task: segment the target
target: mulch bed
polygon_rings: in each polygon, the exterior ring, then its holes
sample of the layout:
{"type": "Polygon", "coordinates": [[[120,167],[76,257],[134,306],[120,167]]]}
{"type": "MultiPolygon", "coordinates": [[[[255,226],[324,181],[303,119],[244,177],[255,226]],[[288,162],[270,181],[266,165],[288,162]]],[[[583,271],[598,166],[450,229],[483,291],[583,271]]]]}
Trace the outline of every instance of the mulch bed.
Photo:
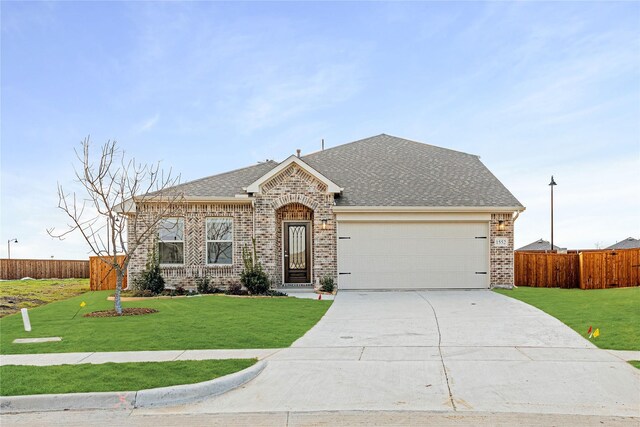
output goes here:
{"type": "MultiPolygon", "coordinates": [[[[158,312],[158,310],[150,308],[122,308],[122,316],[130,316],[143,315],[150,314],[158,312]]],[[[105,310],[103,311],[97,311],[83,315],[83,317],[119,317],[120,315],[114,310],[105,310]]]]}

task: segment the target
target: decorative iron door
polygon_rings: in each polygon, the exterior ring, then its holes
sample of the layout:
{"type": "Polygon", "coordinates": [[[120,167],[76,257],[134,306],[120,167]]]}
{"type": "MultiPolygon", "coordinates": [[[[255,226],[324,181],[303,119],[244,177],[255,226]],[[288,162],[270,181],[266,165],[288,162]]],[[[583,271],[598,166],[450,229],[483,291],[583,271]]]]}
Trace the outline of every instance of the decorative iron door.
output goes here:
{"type": "Polygon", "coordinates": [[[285,283],[310,283],[310,266],[309,223],[285,223],[283,241],[284,261],[284,269],[285,283]]]}

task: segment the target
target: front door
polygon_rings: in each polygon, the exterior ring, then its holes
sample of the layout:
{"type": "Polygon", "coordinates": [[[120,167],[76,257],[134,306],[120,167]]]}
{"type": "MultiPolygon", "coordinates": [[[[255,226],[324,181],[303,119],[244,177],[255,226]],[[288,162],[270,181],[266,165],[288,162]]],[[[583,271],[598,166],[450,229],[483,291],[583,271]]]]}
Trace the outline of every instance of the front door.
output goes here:
{"type": "Polygon", "coordinates": [[[284,273],[285,283],[311,283],[310,272],[310,242],[309,223],[289,222],[284,225],[283,247],[284,273]]]}

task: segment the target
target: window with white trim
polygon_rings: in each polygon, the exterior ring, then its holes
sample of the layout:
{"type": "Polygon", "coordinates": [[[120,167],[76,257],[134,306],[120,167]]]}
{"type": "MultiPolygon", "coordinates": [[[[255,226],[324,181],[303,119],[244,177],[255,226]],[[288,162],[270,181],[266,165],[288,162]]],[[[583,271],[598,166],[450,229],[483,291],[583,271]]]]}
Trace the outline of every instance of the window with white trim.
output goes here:
{"type": "Polygon", "coordinates": [[[160,264],[184,264],[184,218],[165,218],[160,221],[158,228],[158,255],[160,264]]]}
{"type": "Polygon", "coordinates": [[[233,218],[206,218],[206,235],[207,257],[207,264],[212,265],[231,265],[233,261],[233,218]]]}

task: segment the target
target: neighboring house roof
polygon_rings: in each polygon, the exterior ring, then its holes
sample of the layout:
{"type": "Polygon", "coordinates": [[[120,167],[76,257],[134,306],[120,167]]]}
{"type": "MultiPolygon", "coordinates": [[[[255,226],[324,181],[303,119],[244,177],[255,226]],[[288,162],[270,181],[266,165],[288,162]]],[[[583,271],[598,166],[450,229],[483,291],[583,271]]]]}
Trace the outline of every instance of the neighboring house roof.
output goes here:
{"type": "MultiPolygon", "coordinates": [[[[550,242],[542,239],[540,239],[520,248],[516,249],[516,251],[539,251],[550,250],[550,242]]],[[[559,247],[555,245],[553,247],[554,250],[561,250],[564,249],[559,247]]]]}
{"type": "Polygon", "coordinates": [[[640,239],[636,239],[632,237],[629,237],[612,245],[604,249],[625,249],[640,248],[640,239]]]}
{"type": "MultiPolygon", "coordinates": [[[[301,160],[343,189],[336,201],[336,206],[443,207],[487,207],[524,208],[521,204],[484,165],[478,156],[382,134],[303,156],[301,160]]],[[[244,194],[243,190],[276,167],[278,163],[270,161],[253,166],[189,182],[178,186],[184,193],[184,197],[232,197],[238,194],[244,194]]]]}

